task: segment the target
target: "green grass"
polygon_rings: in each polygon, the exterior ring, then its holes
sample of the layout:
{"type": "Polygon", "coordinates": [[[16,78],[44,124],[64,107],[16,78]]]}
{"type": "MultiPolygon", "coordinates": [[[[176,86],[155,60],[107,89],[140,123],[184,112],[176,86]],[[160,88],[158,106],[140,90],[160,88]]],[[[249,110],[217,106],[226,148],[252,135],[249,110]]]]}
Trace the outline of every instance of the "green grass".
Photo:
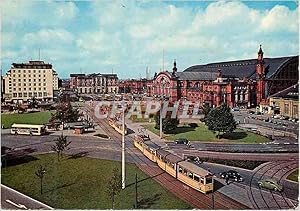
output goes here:
{"type": "MultiPolygon", "coordinates": [[[[2,168],[2,183],[49,205],[57,209],[111,209],[111,202],[106,193],[106,186],[112,172],[113,168],[117,167],[121,169],[121,162],[96,159],[86,157],[82,157],[75,159],[66,159],[71,157],[67,155],[58,163],[56,154],[35,155],[29,162],[12,166],[2,168]],[[44,193],[40,195],[40,181],[35,175],[35,170],[41,165],[47,169],[44,179],[44,193]]],[[[131,184],[116,197],[115,209],[132,209],[135,197],[135,188],[134,184],[136,172],[138,176],[138,181],[142,180],[138,185],[138,198],[140,202],[140,208],[147,209],[190,209],[190,206],[161,187],[158,183],[151,179],[133,164],[126,164],[126,181],[127,185],[131,184]]]]}
{"type": "Polygon", "coordinates": [[[149,122],[149,120],[152,122],[156,121],[152,118],[139,118],[135,115],[133,115],[128,118],[134,122],[147,123],[149,122]]]}
{"type": "Polygon", "coordinates": [[[293,181],[298,182],[299,173],[299,169],[298,169],[294,171],[286,178],[293,181]]]}
{"type": "Polygon", "coordinates": [[[17,123],[34,124],[44,124],[48,122],[51,116],[51,112],[50,111],[47,111],[43,112],[37,112],[31,113],[17,114],[19,113],[11,114],[1,114],[1,124],[4,124],[5,129],[6,128],[10,128],[13,123],[17,123]]]}
{"type": "MultiPolygon", "coordinates": [[[[222,138],[220,139],[216,138],[216,135],[211,131],[203,124],[198,124],[198,127],[193,128],[188,125],[180,125],[176,128],[178,129],[173,130],[171,134],[164,134],[164,138],[170,140],[175,140],[181,138],[185,138],[191,141],[214,142],[240,143],[262,143],[270,141],[266,137],[262,136],[246,131],[240,129],[236,129],[233,133],[227,134],[222,138]]],[[[154,124],[150,124],[152,125],[143,125],[143,127],[158,135],[159,135],[159,130],[154,128],[154,124]]]]}

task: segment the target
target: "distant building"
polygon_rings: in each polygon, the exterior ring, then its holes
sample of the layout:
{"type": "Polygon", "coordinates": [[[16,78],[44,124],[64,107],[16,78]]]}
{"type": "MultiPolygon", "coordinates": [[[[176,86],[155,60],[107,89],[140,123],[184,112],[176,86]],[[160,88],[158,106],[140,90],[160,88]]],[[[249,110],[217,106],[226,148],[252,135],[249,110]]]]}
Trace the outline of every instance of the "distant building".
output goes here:
{"type": "Polygon", "coordinates": [[[149,83],[150,85],[152,81],[144,78],[142,79],[136,79],[120,80],[119,85],[119,92],[122,93],[143,94],[150,92],[148,90],[149,83]]]}
{"type": "Polygon", "coordinates": [[[80,94],[99,94],[114,93],[118,93],[118,79],[117,74],[102,74],[98,73],[100,74],[87,74],[89,75],[81,74],[70,74],[70,88],[77,91],[80,94]]]}
{"type": "Polygon", "coordinates": [[[150,96],[154,96],[160,98],[164,97],[174,101],[180,99],[184,99],[195,102],[205,103],[214,106],[218,106],[224,102],[231,107],[255,107],[261,103],[266,102],[269,96],[297,83],[299,79],[299,74],[298,70],[299,60],[298,56],[283,57],[277,58],[264,58],[261,46],[258,52],[258,58],[254,59],[235,61],[214,63],[203,65],[198,65],[192,66],[181,72],[177,72],[176,62],[174,62],[173,72],[166,71],[155,74],[149,93],[150,96]]]}
{"type": "Polygon", "coordinates": [[[275,94],[270,96],[269,99],[269,104],[274,115],[275,114],[279,114],[286,117],[297,119],[299,119],[299,84],[296,84],[275,94]]]}
{"type": "Polygon", "coordinates": [[[54,93],[58,92],[58,76],[55,70],[53,69],[52,64],[46,63],[43,61],[30,61],[27,63],[12,63],[11,68],[4,77],[5,85],[5,90],[4,94],[5,102],[25,102],[34,97],[38,100],[45,101],[52,101],[54,97],[54,93]]]}

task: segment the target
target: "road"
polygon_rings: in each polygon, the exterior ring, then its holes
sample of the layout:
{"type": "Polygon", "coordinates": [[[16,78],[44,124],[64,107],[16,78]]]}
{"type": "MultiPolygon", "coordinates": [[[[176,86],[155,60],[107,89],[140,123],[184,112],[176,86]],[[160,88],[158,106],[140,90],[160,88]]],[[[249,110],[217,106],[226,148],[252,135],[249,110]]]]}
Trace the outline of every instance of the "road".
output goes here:
{"type": "Polygon", "coordinates": [[[283,120],[271,118],[271,116],[269,115],[260,115],[250,114],[246,111],[241,111],[237,112],[233,112],[235,118],[237,122],[251,124],[258,126],[268,127],[268,128],[282,131],[291,132],[298,135],[299,131],[299,124],[297,123],[286,120],[283,120]],[[276,122],[277,124],[272,123],[263,121],[263,120],[268,118],[272,120],[272,122],[276,122]],[[287,126],[280,125],[277,123],[285,124],[287,126]],[[258,120],[261,119],[263,119],[262,120],[258,120]]]}
{"type": "MultiPolygon", "coordinates": [[[[207,143],[191,142],[191,146],[197,150],[202,151],[206,151],[227,152],[298,152],[298,143],[292,143],[288,142],[280,143],[274,143],[254,144],[236,144],[216,143],[207,143]]],[[[173,148],[176,148],[176,146],[173,144],[173,148]]],[[[180,148],[182,148],[182,146],[177,146],[180,148]]],[[[168,144],[168,146],[172,145],[172,144],[168,144]]]]}
{"type": "Polygon", "coordinates": [[[31,209],[38,210],[43,209],[47,210],[52,209],[54,209],[45,204],[35,200],[27,196],[8,187],[3,185],[1,185],[1,209],[8,209],[12,210],[21,209],[27,210],[25,209],[31,209]]]}

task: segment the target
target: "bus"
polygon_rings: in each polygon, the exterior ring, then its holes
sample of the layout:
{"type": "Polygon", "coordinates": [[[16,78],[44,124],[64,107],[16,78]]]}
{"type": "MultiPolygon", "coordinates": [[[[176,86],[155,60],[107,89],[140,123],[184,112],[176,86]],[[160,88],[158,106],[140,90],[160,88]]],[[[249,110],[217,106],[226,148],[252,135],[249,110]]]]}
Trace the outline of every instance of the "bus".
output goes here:
{"type": "Polygon", "coordinates": [[[19,135],[17,134],[26,135],[40,135],[45,134],[46,130],[44,125],[40,125],[22,124],[13,124],[11,127],[11,134],[19,135]]]}

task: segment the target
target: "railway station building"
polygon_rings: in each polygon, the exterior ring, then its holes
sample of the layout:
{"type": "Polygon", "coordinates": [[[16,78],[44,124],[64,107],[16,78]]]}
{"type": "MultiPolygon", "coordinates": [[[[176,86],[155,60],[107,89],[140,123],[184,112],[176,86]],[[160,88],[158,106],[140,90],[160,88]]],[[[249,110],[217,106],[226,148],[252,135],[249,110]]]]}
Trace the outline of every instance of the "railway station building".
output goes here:
{"type": "Polygon", "coordinates": [[[150,88],[148,94],[157,98],[161,98],[168,99],[172,101],[182,100],[188,100],[194,102],[206,103],[213,107],[218,106],[224,102],[231,107],[249,108],[258,106],[261,103],[267,103],[268,97],[297,83],[299,79],[299,71],[298,73],[299,60],[298,56],[293,56],[273,58],[264,58],[264,53],[260,45],[256,59],[252,59],[233,61],[213,63],[202,65],[197,65],[189,67],[181,72],[177,71],[176,62],[175,60],[173,70],[161,72],[155,75],[150,88]]]}

